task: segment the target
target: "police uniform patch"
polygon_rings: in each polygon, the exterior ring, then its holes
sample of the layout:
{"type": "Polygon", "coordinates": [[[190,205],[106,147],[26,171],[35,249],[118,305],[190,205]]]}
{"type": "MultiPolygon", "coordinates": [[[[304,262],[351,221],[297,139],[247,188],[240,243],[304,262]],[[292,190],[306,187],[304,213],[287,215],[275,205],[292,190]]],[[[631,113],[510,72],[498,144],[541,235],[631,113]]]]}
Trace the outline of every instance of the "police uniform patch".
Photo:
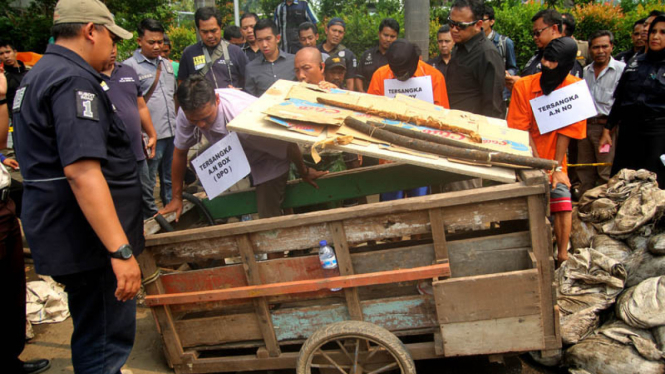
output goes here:
{"type": "Polygon", "coordinates": [[[90,120],[99,121],[99,100],[96,94],[84,91],[75,90],[75,94],[77,110],[77,117],[90,120]]]}
{"type": "Polygon", "coordinates": [[[15,94],[14,100],[12,104],[12,111],[15,112],[21,111],[20,110],[25,94],[25,92],[28,86],[24,86],[17,90],[15,94]]]}
{"type": "Polygon", "coordinates": [[[100,83],[101,87],[105,90],[103,91],[108,91],[110,88],[105,81],[103,81],[100,83]]]}

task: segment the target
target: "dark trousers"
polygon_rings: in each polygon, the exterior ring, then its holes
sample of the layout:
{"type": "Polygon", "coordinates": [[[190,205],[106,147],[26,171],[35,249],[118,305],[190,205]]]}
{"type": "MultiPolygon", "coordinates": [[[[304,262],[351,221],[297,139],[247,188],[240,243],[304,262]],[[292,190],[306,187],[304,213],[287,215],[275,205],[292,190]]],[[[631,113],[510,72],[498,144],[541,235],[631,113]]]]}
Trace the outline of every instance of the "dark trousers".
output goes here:
{"type": "MultiPolygon", "coordinates": [[[[614,156],[616,145],[616,131],[612,136],[613,145],[610,149],[610,153],[599,153],[600,138],[605,125],[592,123],[587,122],[587,138],[577,141],[578,145],[578,157],[577,162],[581,164],[592,163],[612,163],[614,156]]],[[[612,166],[586,167],[577,167],[576,171],[580,181],[580,195],[600,184],[604,184],[608,182],[612,166]]]]}
{"type": "Polygon", "coordinates": [[[58,282],[64,284],[68,297],[70,312],[73,319],[74,329],[71,340],[72,360],[75,374],[120,374],[120,369],[125,363],[133,347],[136,327],[136,301],[119,302],[114,295],[116,288],[116,278],[109,263],[105,268],[62,276],[52,277],[58,282]]]}
{"type": "Polygon", "coordinates": [[[281,206],[284,200],[285,189],[288,176],[288,172],[280,176],[271,180],[258,185],[256,185],[256,195],[259,218],[268,218],[280,216],[282,215],[281,206]]]}
{"type": "Polygon", "coordinates": [[[2,303],[0,310],[0,318],[2,329],[3,348],[0,349],[0,363],[2,363],[2,371],[9,373],[19,373],[21,364],[19,357],[24,348],[25,342],[26,320],[26,284],[22,241],[20,228],[14,212],[14,203],[10,199],[6,202],[0,202],[0,299],[2,303]]]}

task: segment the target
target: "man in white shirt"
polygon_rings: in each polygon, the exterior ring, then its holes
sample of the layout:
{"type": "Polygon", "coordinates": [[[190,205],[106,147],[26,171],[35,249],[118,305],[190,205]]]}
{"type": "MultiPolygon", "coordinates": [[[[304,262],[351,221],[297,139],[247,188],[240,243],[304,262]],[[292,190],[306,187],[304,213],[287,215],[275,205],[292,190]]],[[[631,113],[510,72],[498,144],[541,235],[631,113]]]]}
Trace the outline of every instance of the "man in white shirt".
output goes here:
{"type": "MultiPolygon", "coordinates": [[[[584,68],[584,77],[593,98],[598,115],[587,120],[587,138],[578,141],[578,163],[582,164],[593,163],[612,163],[614,156],[614,146],[607,150],[598,148],[601,134],[614,101],[613,94],[625,67],[625,63],[616,60],[611,56],[614,44],[614,36],[609,30],[600,30],[591,35],[589,42],[590,55],[593,62],[584,68]]],[[[611,166],[586,167],[577,167],[577,174],[581,183],[579,189],[581,194],[594,187],[598,184],[603,184],[609,181],[611,166]]]]}

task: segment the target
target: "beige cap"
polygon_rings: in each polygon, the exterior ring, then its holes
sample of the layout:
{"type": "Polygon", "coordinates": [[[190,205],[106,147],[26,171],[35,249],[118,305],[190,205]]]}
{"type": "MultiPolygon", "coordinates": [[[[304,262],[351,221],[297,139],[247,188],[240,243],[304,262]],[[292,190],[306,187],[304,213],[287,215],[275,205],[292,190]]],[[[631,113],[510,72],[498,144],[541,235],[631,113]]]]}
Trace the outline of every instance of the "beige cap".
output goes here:
{"type": "Polygon", "coordinates": [[[123,39],[129,39],[133,38],[133,34],[115,24],[113,16],[104,3],[98,0],[60,0],[56,5],[54,13],[54,24],[73,23],[92,23],[105,26],[111,33],[123,39]]]}

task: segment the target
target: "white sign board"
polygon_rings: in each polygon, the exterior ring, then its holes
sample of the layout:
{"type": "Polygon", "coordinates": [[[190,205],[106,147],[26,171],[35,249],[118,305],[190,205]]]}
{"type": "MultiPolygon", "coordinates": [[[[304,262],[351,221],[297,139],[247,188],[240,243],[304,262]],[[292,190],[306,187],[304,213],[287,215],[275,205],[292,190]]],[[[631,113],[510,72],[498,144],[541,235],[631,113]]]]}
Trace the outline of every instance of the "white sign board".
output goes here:
{"type": "Polygon", "coordinates": [[[424,76],[422,77],[413,77],[403,82],[396,79],[388,79],[384,80],[384,96],[391,98],[394,98],[397,94],[401,94],[428,102],[432,104],[434,103],[433,91],[431,77],[429,76],[424,76]]]}
{"type": "Polygon", "coordinates": [[[594,102],[589,91],[586,81],[583,80],[554,91],[548,95],[535,98],[530,101],[534,116],[541,134],[548,133],[594,116],[597,114],[594,102]]]}
{"type": "Polygon", "coordinates": [[[215,143],[197,157],[192,160],[192,164],[202,184],[207,195],[211,199],[217,196],[245,177],[250,173],[250,166],[240,143],[237,133],[232,132],[219,141],[215,143]]]}

